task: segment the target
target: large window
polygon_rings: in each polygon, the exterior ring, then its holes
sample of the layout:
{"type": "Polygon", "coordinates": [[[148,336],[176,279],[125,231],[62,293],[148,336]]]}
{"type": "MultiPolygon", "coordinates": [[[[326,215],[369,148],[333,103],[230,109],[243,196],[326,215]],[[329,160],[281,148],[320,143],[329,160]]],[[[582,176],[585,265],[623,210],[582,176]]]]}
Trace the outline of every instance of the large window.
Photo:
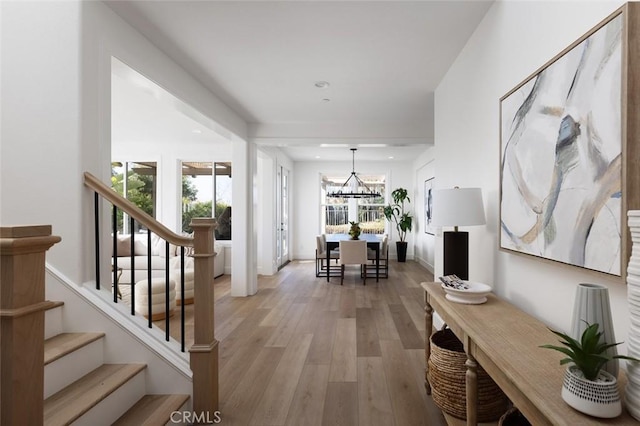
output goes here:
{"type": "Polygon", "coordinates": [[[374,198],[364,198],[352,199],[328,197],[326,194],[339,190],[350,175],[334,175],[322,174],[321,179],[321,232],[329,234],[342,233],[348,233],[350,220],[359,222],[364,233],[379,234],[384,234],[385,224],[383,211],[385,196],[385,175],[357,175],[361,180],[374,191],[380,192],[381,196],[374,198]]]}
{"type": "Polygon", "coordinates": [[[214,181],[216,206],[215,217],[218,222],[218,226],[216,229],[216,240],[231,240],[231,198],[232,194],[231,185],[231,163],[214,163],[215,175],[215,183],[214,181]]]}
{"type": "Polygon", "coordinates": [[[363,233],[379,234],[384,234],[385,226],[385,218],[383,213],[385,197],[385,177],[378,175],[371,175],[369,176],[361,175],[359,176],[372,191],[380,193],[380,197],[370,198],[361,198],[357,199],[357,220],[360,224],[363,233]]]}
{"type": "Polygon", "coordinates": [[[218,225],[216,231],[216,239],[221,240],[232,240],[232,234],[231,212],[232,198],[232,167],[230,162],[214,162],[215,174],[215,198],[216,202],[215,209],[215,215],[218,225]]]}
{"type": "MultiPolygon", "coordinates": [[[[111,183],[113,189],[118,193],[126,198],[152,217],[156,218],[156,204],[157,196],[156,192],[157,166],[156,162],[113,162],[112,167],[111,183]]],[[[117,216],[117,232],[127,234],[132,232],[135,233],[140,231],[141,226],[136,220],[135,225],[136,229],[131,230],[129,224],[128,216],[119,209],[117,216]]]]}
{"type": "Polygon", "coordinates": [[[189,234],[193,231],[190,226],[191,219],[195,217],[213,217],[212,206],[212,202],[214,193],[213,186],[213,170],[211,162],[182,162],[182,222],[182,231],[189,234]]]}
{"type": "Polygon", "coordinates": [[[218,224],[215,235],[217,240],[231,240],[231,204],[232,196],[231,163],[225,162],[182,162],[182,231],[188,233],[193,232],[189,225],[193,217],[216,217],[218,224]],[[215,209],[211,209],[215,198],[215,209]]]}

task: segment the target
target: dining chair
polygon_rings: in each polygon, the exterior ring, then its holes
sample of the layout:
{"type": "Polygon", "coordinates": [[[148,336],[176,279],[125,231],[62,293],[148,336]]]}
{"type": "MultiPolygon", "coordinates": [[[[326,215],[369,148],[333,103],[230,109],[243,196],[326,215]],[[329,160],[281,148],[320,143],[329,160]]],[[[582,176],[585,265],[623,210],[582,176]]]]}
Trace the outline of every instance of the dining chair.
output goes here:
{"type": "Polygon", "coordinates": [[[343,285],[345,268],[346,265],[353,265],[355,264],[360,265],[361,269],[364,273],[364,285],[366,285],[367,271],[366,272],[367,256],[367,242],[364,240],[341,240],[339,243],[339,259],[341,267],[341,285],[343,285]]]}
{"type": "MultiPolygon", "coordinates": [[[[326,261],[326,239],[321,236],[316,236],[316,277],[326,277],[326,274],[330,274],[331,270],[331,265],[325,265],[326,261]]],[[[337,252],[332,251],[329,256],[333,261],[333,259],[338,260],[339,256],[337,252]]]]}
{"type": "MultiPolygon", "coordinates": [[[[384,235],[380,244],[379,260],[379,264],[378,269],[380,278],[388,278],[388,234],[384,234],[384,235]]],[[[369,271],[373,271],[375,274],[376,266],[376,252],[372,249],[368,249],[368,259],[372,263],[368,265],[369,271]]]]}

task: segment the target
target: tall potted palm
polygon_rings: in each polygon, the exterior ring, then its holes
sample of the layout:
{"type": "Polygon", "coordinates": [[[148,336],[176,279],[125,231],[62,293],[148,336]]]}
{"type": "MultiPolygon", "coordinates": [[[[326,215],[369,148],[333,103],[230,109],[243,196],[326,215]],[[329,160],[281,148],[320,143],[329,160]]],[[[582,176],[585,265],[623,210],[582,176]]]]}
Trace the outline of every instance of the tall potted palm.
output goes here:
{"type": "Polygon", "coordinates": [[[412,230],[412,218],[411,213],[405,210],[405,201],[407,204],[411,201],[408,195],[407,189],[401,188],[396,188],[391,194],[393,201],[394,202],[384,207],[384,213],[385,217],[389,222],[394,223],[399,236],[399,241],[396,241],[397,257],[399,262],[405,262],[406,260],[407,247],[408,243],[405,241],[407,232],[412,230]]]}

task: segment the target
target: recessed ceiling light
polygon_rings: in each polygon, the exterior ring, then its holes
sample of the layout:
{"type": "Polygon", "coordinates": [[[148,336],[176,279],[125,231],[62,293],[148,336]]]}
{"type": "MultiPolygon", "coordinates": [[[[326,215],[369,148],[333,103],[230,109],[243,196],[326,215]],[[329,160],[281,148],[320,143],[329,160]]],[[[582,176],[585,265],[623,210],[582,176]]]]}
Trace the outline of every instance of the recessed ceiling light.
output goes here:
{"type": "Polygon", "coordinates": [[[316,159],[320,159],[320,156],[315,156],[316,159]]]}
{"type": "Polygon", "coordinates": [[[387,157],[390,159],[394,159],[394,157],[392,156],[387,157]]]}
{"type": "Polygon", "coordinates": [[[314,83],[315,87],[320,88],[326,88],[330,86],[329,82],[325,81],[318,81],[314,83]]]}
{"type": "Polygon", "coordinates": [[[324,102],[328,102],[331,100],[329,98],[325,98],[321,100],[324,102]]]}
{"type": "Polygon", "coordinates": [[[200,134],[203,132],[199,129],[193,129],[192,132],[194,134],[200,134]]]}

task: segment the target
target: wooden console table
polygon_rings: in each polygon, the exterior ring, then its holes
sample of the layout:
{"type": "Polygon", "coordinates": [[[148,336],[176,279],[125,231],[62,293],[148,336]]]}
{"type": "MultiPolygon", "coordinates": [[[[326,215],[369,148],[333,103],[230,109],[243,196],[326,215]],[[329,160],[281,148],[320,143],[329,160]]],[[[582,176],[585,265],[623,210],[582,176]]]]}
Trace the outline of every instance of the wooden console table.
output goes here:
{"type": "MultiPolygon", "coordinates": [[[[489,294],[487,303],[479,305],[468,305],[451,302],[445,298],[445,293],[439,283],[422,283],[425,293],[425,316],[426,330],[432,330],[432,315],[435,310],[462,342],[468,357],[466,379],[467,425],[477,425],[477,365],[480,364],[533,425],[600,425],[604,424],[627,425],[640,424],[624,410],[620,417],[613,419],[599,419],[582,414],[568,406],[560,397],[565,367],[558,364],[563,355],[558,352],[538,347],[544,344],[555,343],[559,340],[543,323],[493,294],[489,294]]],[[[430,356],[430,347],[428,339],[425,345],[426,359],[430,356]]],[[[425,375],[425,385],[430,395],[430,386],[425,375]]]]}

